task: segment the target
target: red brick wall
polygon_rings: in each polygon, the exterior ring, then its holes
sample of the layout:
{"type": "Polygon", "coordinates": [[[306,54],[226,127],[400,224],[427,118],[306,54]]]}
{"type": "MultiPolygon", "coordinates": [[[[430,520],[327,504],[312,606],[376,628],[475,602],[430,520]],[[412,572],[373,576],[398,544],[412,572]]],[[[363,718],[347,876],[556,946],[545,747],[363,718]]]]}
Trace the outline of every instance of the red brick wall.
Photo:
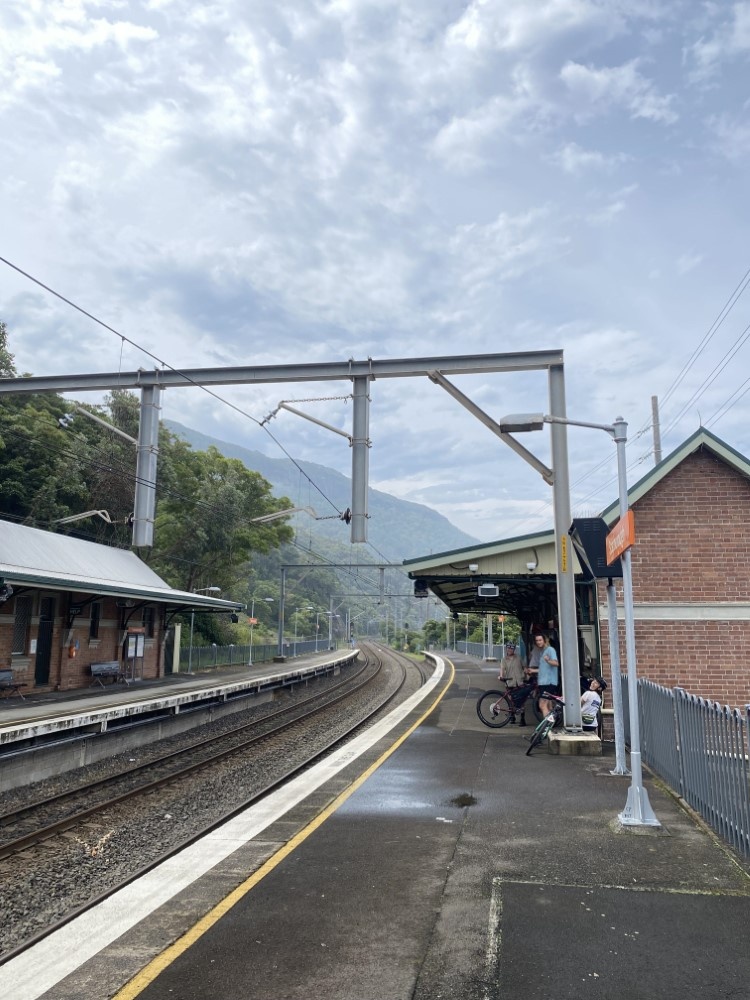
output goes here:
{"type": "MultiPolygon", "coordinates": [[[[691,693],[737,707],[750,703],[750,621],[732,620],[729,609],[725,620],[697,620],[689,615],[679,621],[639,620],[638,602],[701,603],[750,602],[750,482],[708,451],[702,450],[690,456],[634,505],[636,541],[632,554],[637,674],[667,687],[681,686],[691,693]]],[[[601,623],[602,654],[607,678],[610,674],[608,627],[605,614],[601,623]]],[[[624,625],[620,622],[620,664],[625,671],[624,625]]],[[[599,602],[606,605],[606,589],[600,584],[599,602]]],[[[622,601],[621,586],[617,587],[619,606],[622,601]]]]}
{"type": "MultiPolygon", "coordinates": [[[[67,690],[86,687],[91,684],[90,663],[121,659],[120,638],[121,609],[117,607],[115,598],[107,597],[103,599],[98,644],[89,645],[90,620],[87,609],[74,619],[71,642],[78,640],[78,648],[74,657],[69,656],[67,643],[63,646],[68,637],[66,612],[68,606],[67,595],[60,593],[57,597],[50,663],[49,682],[43,689],[67,690]]],[[[35,686],[35,656],[30,654],[20,658],[26,666],[19,662],[19,657],[11,657],[14,606],[13,599],[0,607],[5,618],[0,620],[0,667],[13,666],[15,679],[31,688],[35,686]]],[[[158,677],[161,624],[161,615],[157,610],[155,617],[154,640],[147,640],[143,664],[143,679],[152,679],[158,677]]],[[[29,641],[38,636],[38,597],[29,633],[29,641]]],[[[140,613],[130,624],[140,626],[141,622],[140,613]]],[[[83,599],[77,594],[75,599],[83,599]]]]}

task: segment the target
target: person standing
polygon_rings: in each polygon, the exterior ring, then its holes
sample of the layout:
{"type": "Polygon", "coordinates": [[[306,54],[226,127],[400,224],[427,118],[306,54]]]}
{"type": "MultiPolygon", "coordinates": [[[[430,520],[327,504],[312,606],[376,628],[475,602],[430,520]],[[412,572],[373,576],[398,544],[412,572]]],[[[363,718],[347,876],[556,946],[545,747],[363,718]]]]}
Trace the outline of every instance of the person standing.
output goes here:
{"type": "Polygon", "coordinates": [[[520,657],[517,652],[517,647],[512,641],[508,641],[505,646],[505,653],[501,661],[500,665],[498,678],[504,680],[509,688],[515,688],[521,686],[525,680],[525,674],[523,664],[520,657]]]}
{"type": "MultiPolygon", "coordinates": [[[[515,706],[520,706],[520,725],[525,726],[525,696],[521,699],[516,697],[515,692],[520,695],[520,691],[527,679],[525,670],[521,659],[517,652],[516,644],[509,640],[505,647],[505,654],[501,661],[498,678],[505,681],[515,706]]],[[[515,715],[510,718],[511,724],[515,723],[515,715]]]]}
{"type": "Polygon", "coordinates": [[[529,667],[529,672],[537,675],[539,698],[539,705],[544,717],[552,713],[553,703],[544,695],[559,695],[561,691],[559,679],[559,660],[556,650],[551,646],[548,638],[540,633],[534,636],[535,648],[539,650],[539,667],[529,667]]]}

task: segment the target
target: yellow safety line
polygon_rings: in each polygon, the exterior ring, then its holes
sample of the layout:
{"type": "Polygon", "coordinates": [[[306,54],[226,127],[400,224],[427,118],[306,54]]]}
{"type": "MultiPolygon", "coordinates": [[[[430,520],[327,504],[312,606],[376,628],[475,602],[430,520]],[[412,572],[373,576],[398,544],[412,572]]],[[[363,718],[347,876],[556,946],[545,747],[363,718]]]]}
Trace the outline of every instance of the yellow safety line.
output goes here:
{"type": "Polygon", "coordinates": [[[444,687],[435,700],[419,719],[405,732],[371,765],[342,792],[305,827],[292,838],[247,879],[215,906],[191,928],[149,963],[114,996],[111,1000],[133,1000],[167,968],[199,939],[318,828],[371,776],[431,714],[445,695],[455,677],[455,666],[448,660],[451,670],[450,675],[444,687]]]}

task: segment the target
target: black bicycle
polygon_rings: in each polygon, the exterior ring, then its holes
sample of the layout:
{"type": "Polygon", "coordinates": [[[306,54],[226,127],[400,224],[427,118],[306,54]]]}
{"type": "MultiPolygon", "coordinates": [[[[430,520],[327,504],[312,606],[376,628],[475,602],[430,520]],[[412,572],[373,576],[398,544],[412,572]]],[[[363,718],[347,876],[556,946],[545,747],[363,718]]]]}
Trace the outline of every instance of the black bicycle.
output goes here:
{"type": "Polygon", "coordinates": [[[533,749],[541,744],[549,735],[555,727],[561,724],[563,720],[564,701],[561,697],[554,695],[548,694],[544,697],[549,701],[553,702],[552,712],[540,721],[529,738],[529,746],[526,751],[526,755],[530,755],[533,749]]]}
{"type": "Polygon", "coordinates": [[[534,695],[536,691],[536,684],[526,684],[515,688],[489,690],[480,695],[476,704],[476,709],[479,719],[487,726],[491,728],[502,728],[517,717],[522,715],[529,702],[537,719],[541,717],[534,695]]]}

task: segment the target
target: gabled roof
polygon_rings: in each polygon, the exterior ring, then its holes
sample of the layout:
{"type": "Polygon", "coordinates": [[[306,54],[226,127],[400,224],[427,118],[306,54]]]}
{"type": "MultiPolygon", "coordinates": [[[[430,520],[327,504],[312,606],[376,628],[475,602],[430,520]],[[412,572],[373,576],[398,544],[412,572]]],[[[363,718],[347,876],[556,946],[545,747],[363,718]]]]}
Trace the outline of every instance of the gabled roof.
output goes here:
{"type": "MultiPolygon", "coordinates": [[[[702,448],[707,449],[742,475],[750,479],[750,461],[705,428],[701,427],[628,490],[628,501],[631,506],[646,494],[688,457],[702,448]]],[[[494,541],[404,561],[404,565],[412,577],[421,573],[428,575],[430,570],[456,563],[457,575],[471,562],[490,556],[502,555],[533,546],[553,545],[555,538],[553,529],[543,532],[494,541]]],[[[611,525],[619,519],[619,499],[615,499],[600,515],[611,525]]]]}
{"type": "Polygon", "coordinates": [[[133,552],[22,525],[0,520],[0,578],[15,587],[22,585],[52,589],[146,599],[153,602],[229,611],[244,607],[236,602],[217,599],[208,595],[173,590],[133,552]]]}
{"type": "MultiPolygon", "coordinates": [[[[705,428],[701,427],[636,483],[628,489],[628,501],[631,506],[646,494],[688,457],[703,448],[708,450],[742,475],[750,479],[750,460],[732,448],[705,428]]],[[[619,518],[619,499],[614,501],[602,512],[601,516],[609,523],[613,523],[619,518]]]]}

